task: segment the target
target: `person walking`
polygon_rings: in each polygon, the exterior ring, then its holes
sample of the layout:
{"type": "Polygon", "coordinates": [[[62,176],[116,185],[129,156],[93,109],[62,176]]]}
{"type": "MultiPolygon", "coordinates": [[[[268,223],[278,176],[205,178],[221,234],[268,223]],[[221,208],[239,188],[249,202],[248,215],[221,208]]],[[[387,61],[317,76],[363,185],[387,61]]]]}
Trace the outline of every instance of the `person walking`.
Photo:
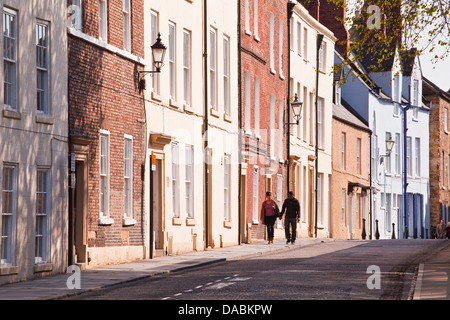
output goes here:
{"type": "Polygon", "coordinates": [[[293,192],[289,190],[288,198],[284,201],[281,212],[279,217],[281,220],[283,215],[286,211],[285,222],[285,228],[286,244],[295,244],[296,236],[296,228],[300,218],[300,207],[299,202],[294,196],[293,192]]]}
{"type": "Polygon", "coordinates": [[[437,238],[440,239],[444,239],[446,236],[446,229],[444,223],[445,222],[441,219],[440,223],[437,226],[436,230],[437,238]]]}
{"type": "Polygon", "coordinates": [[[274,235],[274,226],[276,219],[276,218],[279,214],[279,208],[275,201],[271,199],[271,192],[266,192],[266,199],[263,203],[261,209],[261,219],[266,226],[267,227],[268,243],[269,244],[273,243],[274,235]]]}

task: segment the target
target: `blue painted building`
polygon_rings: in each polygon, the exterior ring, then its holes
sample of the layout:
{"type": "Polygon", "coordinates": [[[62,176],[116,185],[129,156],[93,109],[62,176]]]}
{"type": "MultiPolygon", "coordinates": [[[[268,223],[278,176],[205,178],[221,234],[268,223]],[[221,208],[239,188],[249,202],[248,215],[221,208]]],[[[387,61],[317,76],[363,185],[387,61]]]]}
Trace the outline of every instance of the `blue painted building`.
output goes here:
{"type": "MultiPolygon", "coordinates": [[[[390,54],[379,66],[370,63],[376,59],[366,59],[344,69],[345,81],[341,83],[340,92],[341,99],[353,108],[353,112],[372,130],[371,146],[368,152],[370,159],[371,206],[366,227],[368,237],[384,239],[397,238],[426,238],[429,227],[429,133],[428,128],[429,110],[422,102],[422,77],[419,60],[408,52],[400,52],[394,46],[390,54]],[[392,150],[388,152],[387,147],[389,141],[394,141],[392,150]],[[373,70],[369,74],[366,70],[373,70]]],[[[340,64],[343,60],[337,51],[335,63],[340,64]]]]}

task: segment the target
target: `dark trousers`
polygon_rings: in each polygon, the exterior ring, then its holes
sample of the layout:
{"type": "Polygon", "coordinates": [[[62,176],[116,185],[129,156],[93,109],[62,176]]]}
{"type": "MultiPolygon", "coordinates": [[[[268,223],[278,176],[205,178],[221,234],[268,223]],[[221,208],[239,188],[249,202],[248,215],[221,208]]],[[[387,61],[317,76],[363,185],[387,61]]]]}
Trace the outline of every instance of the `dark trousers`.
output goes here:
{"type": "Polygon", "coordinates": [[[276,216],[274,215],[272,216],[265,216],[265,223],[267,227],[267,233],[268,239],[273,239],[274,237],[274,225],[276,220],[276,216]]]}
{"type": "Polygon", "coordinates": [[[286,216],[285,219],[285,235],[288,242],[294,242],[296,239],[296,232],[297,222],[297,218],[291,218],[286,216]],[[290,228],[291,230],[292,228],[292,234],[291,232],[290,228]]]}

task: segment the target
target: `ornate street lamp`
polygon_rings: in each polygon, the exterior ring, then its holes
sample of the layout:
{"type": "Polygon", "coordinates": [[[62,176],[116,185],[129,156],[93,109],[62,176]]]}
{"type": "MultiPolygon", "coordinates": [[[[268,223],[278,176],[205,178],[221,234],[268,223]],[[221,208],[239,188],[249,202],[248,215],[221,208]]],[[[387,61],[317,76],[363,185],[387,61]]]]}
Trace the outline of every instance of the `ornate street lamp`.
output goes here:
{"type": "Polygon", "coordinates": [[[152,55],[154,70],[144,71],[138,71],[138,78],[139,88],[140,90],[144,90],[146,88],[144,76],[148,74],[160,73],[161,69],[164,65],[164,59],[167,48],[162,42],[160,33],[159,32],[157,38],[155,42],[151,47],[152,51],[152,55]]]}

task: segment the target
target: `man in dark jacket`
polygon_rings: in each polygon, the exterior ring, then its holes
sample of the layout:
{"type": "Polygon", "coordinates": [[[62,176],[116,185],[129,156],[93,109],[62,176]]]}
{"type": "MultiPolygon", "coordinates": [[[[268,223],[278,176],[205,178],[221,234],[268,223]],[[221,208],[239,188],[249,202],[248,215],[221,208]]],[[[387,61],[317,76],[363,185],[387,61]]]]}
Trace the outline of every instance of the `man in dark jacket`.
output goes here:
{"type": "Polygon", "coordinates": [[[285,234],[287,239],[286,244],[290,242],[294,245],[296,238],[296,230],[297,222],[299,222],[300,216],[300,207],[299,202],[294,196],[293,192],[289,190],[288,197],[284,202],[280,214],[280,218],[281,220],[283,215],[286,211],[285,222],[285,234]],[[292,234],[290,230],[290,229],[292,229],[292,234]]]}

